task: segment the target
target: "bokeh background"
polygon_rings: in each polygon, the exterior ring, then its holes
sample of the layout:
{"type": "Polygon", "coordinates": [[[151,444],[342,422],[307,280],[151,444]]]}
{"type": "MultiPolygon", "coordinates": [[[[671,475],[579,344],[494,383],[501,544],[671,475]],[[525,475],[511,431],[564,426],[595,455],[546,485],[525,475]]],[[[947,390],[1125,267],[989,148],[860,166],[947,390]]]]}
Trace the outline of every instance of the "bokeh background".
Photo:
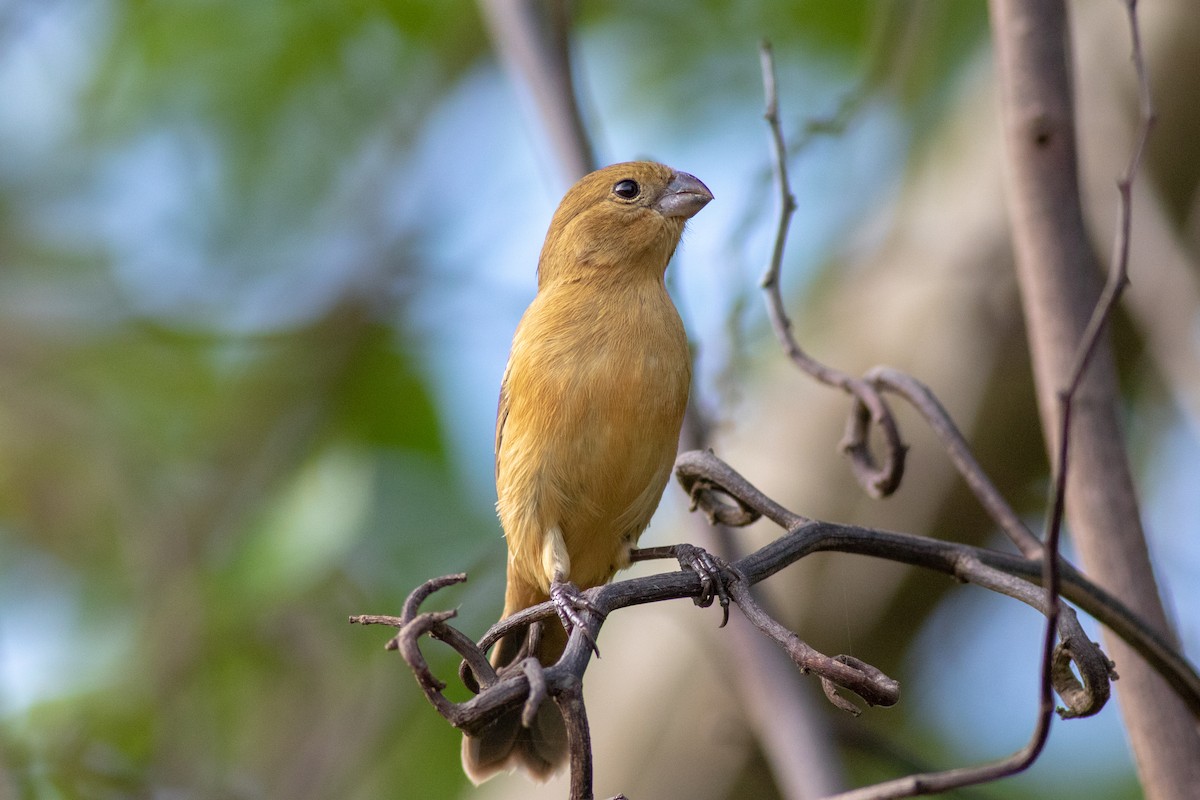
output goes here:
{"type": "MultiPolygon", "coordinates": [[[[0,3],[0,798],[346,798],[565,797],[561,782],[535,790],[515,777],[470,790],[458,766],[459,736],[430,709],[381,629],[350,627],[348,614],[397,612],[406,592],[428,577],[466,569],[471,582],[436,598],[477,635],[500,609],[505,548],[492,509],[492,423],[509,338],[535,287],[534,268],[547,220],[568,183],[523,86],[500,66],[478,7],[462,0],[5,0],[0,3]]],[[[788,368],[767,327],[756,282],[767,258],[774,213],[757,48],[763,35],[774,41],[798,201],[784,281],[801,339],[815,355],[851,372],[887,362],[912,372],[939,392],[1012,502],[1039,525],[1046,475],[1007,240],[987,12],[984,2],[586,2],[574,5],[574,57],[581,104],[601,162],[651,156],[702,177],[718,198],[693,221],[669,280],[697,348],[696,399],[715,427],[717,453],[799,513],[1004,547],[915,417],[901,419],[914,448],[906,486],[884,503],[865,499],[836,451],[846,403],[788,368]],[[825,135],[805,135],[816,119],[833,119],[825,135]]],[[[903,682],[902,704],[843,720],[799,674],[778,690],[800,700],[822,769],[848,785],[1003,755],[1023,744],[1034,719],[1039,617],[1017,603],[888,564],[826,553],[773,578],[766,589],[782,617],[817,648],[864,657],[903,682]]],[[[1141,10],[1160,121],[1138,189],[1132,288],[1115,329],[1127,394],[1128,426],[1156,565],[1186,652],[1200,656],[1200,327],[1198,321],[1200,23],[1188,0],[1161,0],[1141,10]]],[[[775,798],[779,761],[759,741],[763,713],[748,711],[737,636],[716,631],[717,614],[682,602],[615,614],[587,679],[601,797],[775,798]]],[[[1099,252],[1111,246],[1116,191],[1136,114],[1121,3],[1088,1],[1073,6],[1084,189],[1099,252]]],[[[1115,701],[1096,718],[1055,725],[1046,756],[1026,775],[960,797],[1139,797],[1115,701]]],[[[697,538],[683,498],[672,486],[644,544],[697,538]]],[[[450,677],[455,661],[431,645],[435,667],[450,677]]],[[[746,546],[773,535],[762,522],[744,534],[746,546]]],[[[798,733],[796,763],[815,757],[798,733]]]]}

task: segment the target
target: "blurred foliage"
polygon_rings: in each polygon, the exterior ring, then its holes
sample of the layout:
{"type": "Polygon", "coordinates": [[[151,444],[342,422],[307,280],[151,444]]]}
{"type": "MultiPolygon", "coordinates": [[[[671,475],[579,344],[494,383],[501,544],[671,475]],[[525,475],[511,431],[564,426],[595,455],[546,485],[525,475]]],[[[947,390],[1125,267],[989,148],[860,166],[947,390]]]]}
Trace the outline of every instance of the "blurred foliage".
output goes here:
{"type": "MultiPolygon", "coordinates": [[[[436,391],[426,341],[415,322],[429,286],[452,282],[434,254],[461,230],[431,230],[410,177],[447,172],[465,148],[489,152],[489,131],[464,127],[458,139],[420,150],[437,163],[410,163],[441,106],[475,74],[495,71],[476,7],[463,0],[110,0],[88,4],[10,0],[0,14],[0,399],[0,798],[152,797],[298,798],[452,797],[465,786],[457,765],[458,735],[429,709],[396,659],[380,649],[387,632],[347,627],[348,613],[396,611],[409,589],[429,575],[471,569],[475,630],[499,609],[503,549],[485,497],[464,479],[447,434],[456,422],[436,391]]],[[[932,2],[914,5],[915,23],[897,5],[859,0],[743,3],[588,2],[578,5],[579,38],[620,35],[645,55],[624,77],[630,118],[647,109],[676,125],[688,111],[661,104],[666,86],[709,114],[757,89],[756,42],[769,34],[781,54],[802,53],[843,88],[863,79],[906,109],[911,132],[931,123],[946,92],[985,36],[983,4],[932,2]],[[915,38],[891,37],[892,25],[913,27],[915,38]],[[725,80],[724,66],[737,61],[741,80],[725,80]]]]}

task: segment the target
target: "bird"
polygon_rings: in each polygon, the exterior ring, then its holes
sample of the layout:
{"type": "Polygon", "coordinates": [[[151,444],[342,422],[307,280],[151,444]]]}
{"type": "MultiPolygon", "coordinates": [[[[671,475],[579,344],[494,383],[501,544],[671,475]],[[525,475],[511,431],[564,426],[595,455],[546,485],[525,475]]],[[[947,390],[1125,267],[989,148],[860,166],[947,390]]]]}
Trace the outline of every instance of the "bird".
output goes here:
{"type": "MultiPolygon", "coordinates": [[[[537,293],[517,326],[500,389],[495,436],[496,506],[508,549],[504,617],[553,599],[563,620],[512,632],[498,642],[490,659],[498,671],[531,655],[544,665],[553,665],[563,653],[572,621],[587,604],[580,591],[606,583],[630,562],[630,553],[659,504],[674,462],[691,383],[691,360],[685,328],[665,286],[665,271],[689,220],[714,198],[698,178],[657,162],[635,161],[610,165],[584,176],[567,191],[551,220],[537,266],[537,293]]],[[[464,735],[462,758],[465,773],[475,784],[517,768],[536,781],[548,780],[567,760],[565,723],[554,702],[542,702],[530,727],[522,727],[520,708],[506,713],[476,735],[464,735]]]]}

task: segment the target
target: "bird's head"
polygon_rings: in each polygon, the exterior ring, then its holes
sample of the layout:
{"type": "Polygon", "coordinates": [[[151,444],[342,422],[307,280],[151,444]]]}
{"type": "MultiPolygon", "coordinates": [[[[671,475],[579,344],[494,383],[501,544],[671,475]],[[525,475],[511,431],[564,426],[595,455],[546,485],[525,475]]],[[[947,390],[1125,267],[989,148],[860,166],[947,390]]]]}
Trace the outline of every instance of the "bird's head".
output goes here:
{"type": "Polygon", "coordinates": [[[559,280],[581,278],[593,273],[653,274],[660,278],[680,240],[686,221],[713,199],[713,195],[701,181],[691,175],[654,162],[639,161],[612,165],[586,175],[567,191],[552,219],[539,262],[539,286],[559,280]]]}

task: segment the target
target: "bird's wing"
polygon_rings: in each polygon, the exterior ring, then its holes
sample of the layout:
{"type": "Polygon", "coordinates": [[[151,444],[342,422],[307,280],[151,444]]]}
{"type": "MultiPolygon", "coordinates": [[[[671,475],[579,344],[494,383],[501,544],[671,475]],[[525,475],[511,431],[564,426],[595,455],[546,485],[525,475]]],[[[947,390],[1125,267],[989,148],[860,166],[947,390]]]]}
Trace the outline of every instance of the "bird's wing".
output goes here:
{"type": "Polygon", "coordinates": [[[509,404],[508,381],[511,363],[506,369],[502,381],[498,401],[495,440],[495,472],[498,477],[500,473],[500,457],[504,428],[509,412],[509,404]]]}

